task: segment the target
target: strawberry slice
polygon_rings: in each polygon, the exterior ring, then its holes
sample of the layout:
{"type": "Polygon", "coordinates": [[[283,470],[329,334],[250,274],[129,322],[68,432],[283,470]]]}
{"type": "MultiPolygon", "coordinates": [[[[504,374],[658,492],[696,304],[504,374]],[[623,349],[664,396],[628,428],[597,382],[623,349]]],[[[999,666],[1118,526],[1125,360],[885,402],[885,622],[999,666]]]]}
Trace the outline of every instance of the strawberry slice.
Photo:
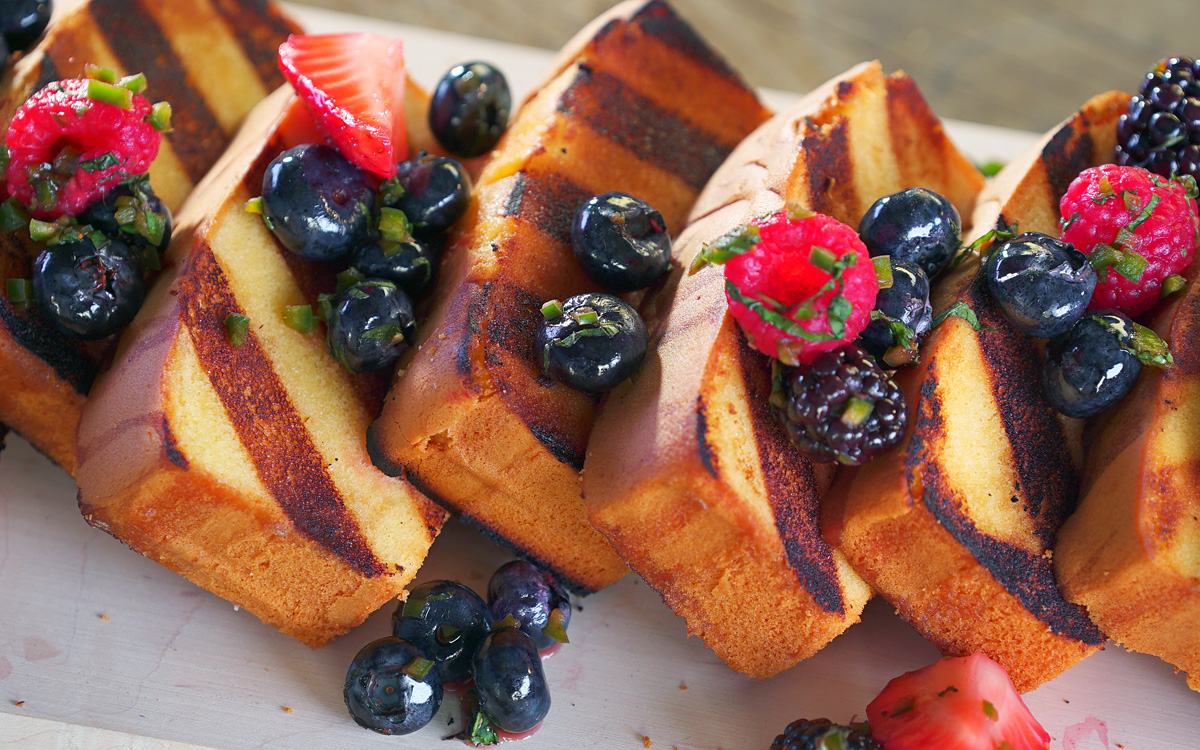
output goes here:
{"type": "Polygon", "coordinates": [[[1047,750],[1050,737],[1028,710],[1003,667],[980,652],[967,657],[949,658],[893,679],[867,707],[872,735],[888,750],[1047,750]]]}
{"type": "Polygon", "coordinates": [[[401,41],[373,34],[347,33],[316,35],[292,35],[278,50],[280,67],[303,101],[317,126],[348,160],[372,174],[385,178],[395,175],[397,161],[407,157],[406,132],[403,119],[405,74],[401,41]]]}

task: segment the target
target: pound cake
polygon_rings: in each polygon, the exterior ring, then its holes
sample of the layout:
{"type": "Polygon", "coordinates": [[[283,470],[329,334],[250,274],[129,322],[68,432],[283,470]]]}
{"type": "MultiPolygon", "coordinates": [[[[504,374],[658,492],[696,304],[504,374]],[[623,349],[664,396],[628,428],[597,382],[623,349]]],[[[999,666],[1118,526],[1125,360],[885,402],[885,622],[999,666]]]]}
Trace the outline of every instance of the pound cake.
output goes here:
{"type": "MultiPolygon", "coordinates": [[[[290,87],[283,87],[256,108],[230,150],[197,188],[181,213],[166,257],[167,273],[159,280],[120,341],[112,369],[99,377],[80,421],[77,446],[79,502],[86,519],[146,555],[311,646],[317,646],[356,625],[379,606],[404,593],[447,515],[403,480],[386,476],[373,467],[363,438],[387,384],[377,376],[351,375],[328,353],[323,336],[306,335],[284,323],[285,306],[316,302],[319,293],[334,288],[333,266],[305,260],[283,248],[259,215],[246,211],[246,202],[260,193],[267,164],[289,146],[321,140],[290,87]],[[243,342],[232,342],[225,325],[230,314],[246,315],[250,322],[243,342]]],[[[429,104],[425,93],[408,85],[405,106],[412,149],[433,145],[421,125],[429,104]]]]}
{"type": "MultiPolygon", "coordinates": [[[[819,526],[819,502],[834,476],[833,464],[815,465],[799,454],[770,413],[771,375],[767,357],[751,348],[728,309],[722,269],[710,265],[642,305],[653,340],[642,372],[612,392],[597,418],[584,470],[584,492],[591,522],[676,613],[733,669],[766,678],[813,654],[857,620],[872,591],[822,538],[819,526]]],[[[919,185],[943,193],[967,216],[984,177],[951,143],[911,79],[901,73],[885,76],[877,63],[865,63],[820,87],[788,111],[767,122],[734,151],[703,192],[674,250],[676,263],[686,269],[703,246],[755,218],[795,204],[855,225],[877,197],[919,185]]]]}
{"type": "MultiPolygon", "coordinates": [[[[978,257],[970,258],[935,290],[934,310],[942,311],[961,301],[978,317],[979,331],[965,319],[949,316],[923,343],[919,366],[897,376],[911,407],[910,430],[897,449],[861,468],[835,491],[827,531],[860,574],[897,609],[900,615],[947,654],[964,656],[980,650],[1004,666],[1020,691],[1031,690],[1102,647],[1105,637],[1081,607],[1066,600],[1059,591],[1051,560],[1056,534],[1077,503],[1083,450],[1081,422],[1056,413],[1045,397],[1041,380],[1041,352],[1036,342],[1013,328],[987,292],[978,257]]],[[[1093,99],[1083,111],[1054,130],[1024,156],[1006,167],[981,195],[972,221],[974,238],[996,228],[1059,235],[1058,199],[1081,170],[1112,158],[1116,120],[1129,98],[1115,93],[1093,99]]]]}
{"type": "Polygon", "coordinates": [[[602,536],[588,525],[581,496],[580,473],[597,399],[543,377],[535,344],[542,302],[597,289],[575,261],[569,245],[573,213],[595,194],[623,190],[660,210],[672,234],[679,231],[700,189],[732,148],[769,115],[746,84],[661,0],[622,3],[581,32],[561,53],[544,83],[522,108],[480,176],[472,204],[444,259],[432,309],[409,360],[403,361],[380,418],[372,425],[368,441],[377,464],[390,474],[404,474],[429,495],[544,566],[576,591],[592,592],[618,580],[628,569],[602,536]]]}
{"type": "MultiPolygon", "coordinates": [[[[274,4],[263,0],[198,0],[194,2],[158,2],[154,0],[89,0],[56,17],[38,46],[15,63],[0,95],[0,132],[6,129],[17,108],[33,93],[54,80],[83,77],[85,64],[101,65],[124,74],[144,72],[158,97],[168,100],[174,109],[174,132],[166,136],[150,172],[155,191],[174,211],[224,151],[250,109],[284,81],[276,62],[276,47],[298,29],[274,4]]],[[[115,341],[84,343],[63,334],[32,311],[24,311],[5,298],[0,298],[0,418],[72,475],[77,464],[73,441],[83,404],[101,363],[111,354],[115,341]]],[[[29,278],[31,261],[43,247],[23,233],[0,233],[0,278],[29,278]]]]}

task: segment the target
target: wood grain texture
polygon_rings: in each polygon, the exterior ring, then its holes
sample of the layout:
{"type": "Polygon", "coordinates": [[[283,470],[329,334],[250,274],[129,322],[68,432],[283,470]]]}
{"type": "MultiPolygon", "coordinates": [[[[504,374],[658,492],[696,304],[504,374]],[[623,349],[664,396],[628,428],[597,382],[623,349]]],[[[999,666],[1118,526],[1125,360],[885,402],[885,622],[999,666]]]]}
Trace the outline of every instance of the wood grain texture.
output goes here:
{"type": "MultiPolygon", "coordinates": [[[[1174,54],[1197,54],[1193,31],[1200,25],[1200,4],[1192,0],[1161,0],[1150,13],[1121,1],[1017,0],[1013,2],[920,0],[899,3],[859,0],[674,0],[674,6],[756,86],[804,92],[862,60],[879,58],[886,70],[903,69],[918,82],[934,110],[944,117],[1043,131],[1062,119],[1067,101],[1074,105],[1101,91],[1134,88],[1143,70],[1159,58],[1174,54]]],[[[442,0],[297,0],[302,3],[555,50],[586,22],[613,4],[613,0],[442,0]]]]}

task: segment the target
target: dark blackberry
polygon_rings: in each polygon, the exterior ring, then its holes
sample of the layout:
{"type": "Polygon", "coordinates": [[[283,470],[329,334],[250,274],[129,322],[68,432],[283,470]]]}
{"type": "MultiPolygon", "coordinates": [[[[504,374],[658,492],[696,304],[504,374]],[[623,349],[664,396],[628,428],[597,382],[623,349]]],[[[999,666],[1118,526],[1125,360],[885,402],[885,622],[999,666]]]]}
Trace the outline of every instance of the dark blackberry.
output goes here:
{"type": "Polygon", "coordinates": [[[1142,167],[1166,177],[1185,174],[1200,179],[1200,62],[1188,57],[1172,57],[1160,61],[1147,73],[1130,103],[1127,112],[1120,116],[1117,127],[1117,164],[1142,167]]]}
{"type": "Polygon", "coordinates": [[[827,748],[841,748],[845,750],[881,750],[881,746],[866,730],[837,724],[827,719],[822,718],[814,720],[801,719],[793,722],[786,727],[783,734],[777,736],[770,746],[770,750],[823,750],[827,748]]]}
{"type": "Polygon", "coordinates": [[[849,465],[859,465],[887,451],[900,441],[908,421],[904,393],[889,374],[881,368],[869,354],[856,346],[847,346],[840,349],[820,354],[810,365],[793,368],[780,365],[772,400],[775,413],[792,441],[804,456],[818,462],[838,462],[849,465]]]}

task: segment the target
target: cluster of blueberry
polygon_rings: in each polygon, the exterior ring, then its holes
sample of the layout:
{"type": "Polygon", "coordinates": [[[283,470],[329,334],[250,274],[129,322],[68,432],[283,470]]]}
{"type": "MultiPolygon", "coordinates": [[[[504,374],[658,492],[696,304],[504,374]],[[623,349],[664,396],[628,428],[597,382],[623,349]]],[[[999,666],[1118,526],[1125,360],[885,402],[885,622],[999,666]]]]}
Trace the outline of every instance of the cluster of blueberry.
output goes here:
{"type": "Polygon", "coordinates": [[[447,691],[462,693],[467,726],[458,737],[478,746],[496,743],[501,732],[517,735],[535,730],[550,708],[550,696],[541,663],[542,656],[565,642],[572,609],[567,595],[550,576],[526,561],[513,561],[496,570],[489,583],[487,603],[467,586],[451,581],[433,581],[414,588],[393,615],[393,636],[376,640],[358,652],[347,673],[343,698],[353,718],[362,726],[386,734],[408,734],[431,722],[447,691]]]}
{"type": "MultiPolygon", "coordinates": [[[[544,324],[537,335],[537,347],[542,356],[541,366],[545,375],[582,391],[597,393],[609,390],[636,372],[644,360],[648,343],[647,329],[636,309],[613,293],[586,293],[562,301],[552,300],[542,306],[544,324]]],[[[589,278],[611,292],[625,293],[648,288],[668,272],[672,245],[662,214],[643,201],[625,193],[609,192],[590,199],[575,213],[571,237],[574,256],[589,278]]]]}

